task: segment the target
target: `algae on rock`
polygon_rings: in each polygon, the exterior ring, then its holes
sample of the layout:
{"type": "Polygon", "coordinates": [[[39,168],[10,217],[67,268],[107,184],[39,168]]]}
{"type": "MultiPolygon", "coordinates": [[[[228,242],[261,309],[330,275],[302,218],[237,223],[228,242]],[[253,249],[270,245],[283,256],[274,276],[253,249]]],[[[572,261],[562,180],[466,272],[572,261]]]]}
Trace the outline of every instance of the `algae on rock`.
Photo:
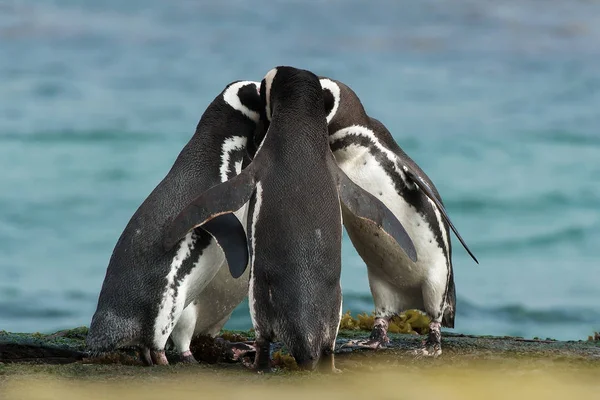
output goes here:
{"type": "MultiPolygon", "coordinates": [[[[428,316],[417,310],[409,310],[391,318],[387,332],[392,333],[398,333],[422,335],[429,333],[429,326],[430,320],[428,316]]],[[[370,315],[363,313],[357,315],[357,318],[353,318],[349,310],[342,317],[340,324],[340,330],[354,330],[371,331],[374,323],[375,316],[374,312],[370,315]]]]}

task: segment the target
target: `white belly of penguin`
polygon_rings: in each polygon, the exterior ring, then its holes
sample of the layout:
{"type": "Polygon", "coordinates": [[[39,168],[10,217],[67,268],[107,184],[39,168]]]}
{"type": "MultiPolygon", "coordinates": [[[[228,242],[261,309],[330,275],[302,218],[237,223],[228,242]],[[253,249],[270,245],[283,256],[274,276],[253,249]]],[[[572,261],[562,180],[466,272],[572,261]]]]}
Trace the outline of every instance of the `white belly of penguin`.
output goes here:
{"type": "Polygon", "coordinates": [[[418,262],[412,262],[397,243],[388,235],[354,217],[344,211],[344,224],[357,251],[366,263],[370,274],[374,274],[398,288],[419,288],[424,280],[447,275],[446,255],[439,245],[429,224],[421,214],[398,194],[392,180],[384,169],[365,147],[355,145],[351,145],[334,153],[339,166],[355,183],[376,197],[388,207],[402,224],[411,238],[417,251],[418,262]]]}
{"type": "Polygon", "coordinates": [[[179,282],[175,282],[175,277],[186,259],[190,257],[195,242],[192,238],[193,232],[189,232],[186,236],[178,245],[176,254],[171,263],[170,271],[166,278],[167,282],[155,322],[155,341],[158,348],[162,348],[185,307],[199,294],[214,277],[225,260],[225,255],[213,238],[210,243],[195,262],[190,272],[179,282]]]}

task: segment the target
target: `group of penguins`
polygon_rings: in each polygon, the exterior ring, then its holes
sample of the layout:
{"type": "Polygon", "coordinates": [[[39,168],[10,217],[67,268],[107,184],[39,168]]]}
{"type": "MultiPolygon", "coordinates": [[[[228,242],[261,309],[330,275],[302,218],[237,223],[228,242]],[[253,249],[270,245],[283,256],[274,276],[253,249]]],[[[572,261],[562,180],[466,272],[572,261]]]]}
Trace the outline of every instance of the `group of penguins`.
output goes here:
{"type": "Polygon", "coordinates": [[[217,335],[235,309],[247,295],[256,341],[230,344],[232,354],[259,372],[270,369],[270,343],[278,339],[303,369],[335,371],[334,350],[342,313],[341,270],[342,231],[344,226],[353,245],[366,264],[375,307],[375,318],[370,338],[352,344],[374,350],[389,343],[387,331],[390,318],[406,310],[420,309],[430,317],[429,334],[418,354],[436,357],[441,354],[441,326],[454,327],[456,301],[449,228],[453,230],[467,251],[477,261],[452,224],[434,185],[422,170],[403,151],[383,124],[368,115],[356,93],[342,82],[289,66],[272,68],[260,82],[238,81],[228,84],[204,112],[190,141],[183,148],[169,172],[135,212],[116,244],[109,263],[87,339],[88,350],[93,356],[127,346],[137,346],[145,365],[166,365],[165,347],[170,339],[185,362],[196,362],[189,348],[194,335],[217,335]],[[253,362],[242,356],[254,354],[253,362]]]}

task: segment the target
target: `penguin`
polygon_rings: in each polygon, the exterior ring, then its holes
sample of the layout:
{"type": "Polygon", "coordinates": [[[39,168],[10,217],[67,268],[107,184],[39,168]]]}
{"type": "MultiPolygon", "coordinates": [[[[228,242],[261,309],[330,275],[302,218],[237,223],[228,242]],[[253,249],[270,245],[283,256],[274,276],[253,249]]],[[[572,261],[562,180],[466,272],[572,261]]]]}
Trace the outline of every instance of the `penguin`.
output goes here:
{"type": "Polygon", "coordinates": [[[169,172],[134,213],[117,242],[111,256],[86,341],[88,351],[93,355],[127,346],[140,346],[142,359],[146,365],[168,365],[164,350],[170,336],[185,362],[195,362],[188,346],[194,333],[215,329],[247,295],[248,274],[244,274],[248,260],[247,248],[236,243],[247,243],[243,229],[246,213],[245,207],[240,206],[236,213],[214,219],[221,223],[212,227],[210,223],[189,232],[168,253],[163,250],[164,233],[170,222],[184,206],[205,190],[237,175],[249,161],[246,149],[247,140],[259,122],[261,104],[258,81],[236,81],[231,83],[212,101],[203,114],[192,137],[180,153],[169,172]],[[240,280],[234,283],[240,290],[230,297],[231,283],[218,275],[223,268],[240,280]],[[208,304],[202,293],[206,287],[216,297],[223,297],[228,304],[208,304]],[[197,326],[208,317],[218,320],[211,326],[197,326]]]}
{"type": "Polygon", "coordinates": [[[348,345],[374,349],[385,346],[389,341],[387,331],[390,320],[393,316],[409,309],[423,310],[431,319],[428,337],[422,347],[414,352],[419,355],[436,357],[441,355],[441,326],[454,328],[456,301],[452,261],[452,250],[449,229],[453,230],[459,240],[474,260],[479,263],[448,217],[440,195],[432,181],[425,173],[397,144],[388,130],[380,121],[368,116],[360,100],[354,91],[342,82],[325,77],[319,77],[323,89],[329,134],[329,142],[337,164],[353,182],[379,199],[388,207],[406,229],[416,248],[418,261],[409,259],[401,247],[350,213],[344,212],[344,225],[353,245],[367,266],[369,283],[375,306],[375,321],[370,337],[367,341],[352,342],[348,345]]]}
{"type": "Polygon", "coordinates": [[[256,336],[256,356],[251,368],[258,371],[270,371],[270,343],[277,339],[283,343],[303,370],[321,369],[336,372],[333,353],[342,311],[341,278],[342,208],[364,221],[366,226],[378,228],[398,241],[411,259],[416,259],[415,248],[403,227],[384,204],[352,182],[336,164],[328,144],[328,134],[323,93],[317,76],[312,72],[287,66],[279,66],[269,71],[261,82],[260,93],[265,107],[261,116],[267,131],[250,164],[237,176],[204,192],[177,216],[170,227],[164,243],[167,252],[191,230],[210,222],[217,216],[226,215],[248,202],[247,230],[250,259],[249,305],[256,336]]]}

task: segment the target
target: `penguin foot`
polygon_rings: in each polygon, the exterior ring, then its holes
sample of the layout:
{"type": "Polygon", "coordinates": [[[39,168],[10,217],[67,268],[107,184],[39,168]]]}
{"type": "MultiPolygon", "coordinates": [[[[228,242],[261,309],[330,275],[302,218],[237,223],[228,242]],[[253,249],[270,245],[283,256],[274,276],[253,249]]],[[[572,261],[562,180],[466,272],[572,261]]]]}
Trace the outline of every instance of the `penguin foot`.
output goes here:
{"type": "Polygon", "coordinates": [[[247,342],[231,342],[221,339],[217,341],[222,347],[225,355],[227,358],[233,361],[243,360],[244,357],[255,354],[256,352],[256,347],[254,346],[254,342],[249,341],[247,342]]]}
{"type": "Polygon", "coordinates": [[[183,363],[190,364],[194,364],[198,363],[194,356],[193,355],[190,350],[184,352],[180,355],[182,364],[183,363]]]}
{"type": "Polygon", "coordinates": [[[162,365],[170,365],[166,357],[165,351],[156,351],[146,347],[142,347],[140,350],[140,356],[141,360],[145,366],[162,365]]]}
{"type": "Polygon", "coordinates": [[[380,348],[386,348],[386,346],[391,341],[387,335],[387,331],[389,326],[389,321],[385,318],[375,318],[374,325],[370,337],[366,340],[354,341],[350,341],[341,347],[352,347],[363,348],[367,349],[376,350],[380,348]]]}
{"type": "Polygon", "coordinates": [[[169,365],[169,363],[166,357],[165,351],[164,350],[160,351],[156,351],[152,350],[150,352],[152,360],[155,365],[169,365]]]}
{"type": "Polygon", "coordinates": [[[262,374],[275,372],[277,370],[271,366],[271,364],[270,359],[268,364],[258,367],[256,361],[252,359],[249,357],[242,357],[241,360],[242,365],[248,369],[249,370],[258,374],[262,374]]]}
{"type": "Polygon", "coordinates": [[[418,357],[431,357],[435,358],[439,357],[442,353],[441,342],[441,326],[440,322],[431,322],[429,326],[429,332],[427,340],[424,343],[422,348],[413,351],[412,353],[418,357]]]}
{"type": "Polygon", "coordinates": [[[140,356],[141,360],[145,366],[153,366],[153,361],[152,361],[150,349],[145,347],[140,349],[140,356]]]}
{"type": "Polygon", "coordinates": [[[255,343],[256,354],[252,368],[255,371],[259,373],[266,373],[273,372],[272,363],[270,355],[270,341],[258,339],[255,343]]]}

